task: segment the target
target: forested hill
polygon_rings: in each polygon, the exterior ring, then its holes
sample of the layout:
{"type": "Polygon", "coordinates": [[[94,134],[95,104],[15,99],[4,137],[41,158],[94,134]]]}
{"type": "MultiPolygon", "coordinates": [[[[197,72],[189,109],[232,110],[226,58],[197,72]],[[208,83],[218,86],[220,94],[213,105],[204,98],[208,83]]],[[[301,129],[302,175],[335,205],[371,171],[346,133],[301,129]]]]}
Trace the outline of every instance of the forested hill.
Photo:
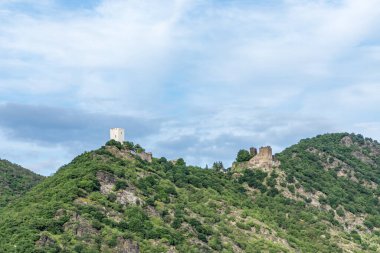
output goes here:
{"type": "Polygon", "coordinates": [[[0,211],[0,252],[215,252],[380,252],[379,180],[380,147],[377,142],[358,135],[340,134],[328,134],[305,140],[275,156],[281,165],[270,169],[244,168],[238,172],[230,171],[226,173],[218,170],[187,166],[182,159],[172,162],[162,158],[155,158],[150,162],[141,159],[139,155],[143,150],[138,144],[110,142],[98,150],[84,153],[62,168],[54,175],[44,180],[27,193],[0,211]]]}
{"type": "Polygon", "coordinates": [[[342,209],[355,214],[359,214],[368,213],[376,216],[380,214],[380,207],[379,202],[380,190],[378,186],[380,183],[380,145],[378,142],[360,135],[344,134],[332,134],[320,136],[310,139],[303,140],[298,144],[287,149],[277,156],[281,163],[281,168],[287,173],[287,181],[290,185],[301,186],[306,191],[320,196],[319,199],[320,204],[330,206],[335,209],[342,209]]]}
{"type": "Polygon", "coordinates": [[[0,209],[15,198],[29,190],[43,179],[44,177],[36,174],[18,165],[12,163],[6,160],[0,159],[0,209]]]}

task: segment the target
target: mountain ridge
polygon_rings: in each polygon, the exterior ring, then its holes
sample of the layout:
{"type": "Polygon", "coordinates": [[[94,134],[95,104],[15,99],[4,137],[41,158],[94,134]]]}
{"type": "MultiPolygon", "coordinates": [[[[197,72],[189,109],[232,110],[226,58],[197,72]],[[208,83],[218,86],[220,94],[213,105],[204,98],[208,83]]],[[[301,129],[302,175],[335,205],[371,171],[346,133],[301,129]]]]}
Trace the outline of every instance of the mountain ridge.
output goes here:
{"type": "Polygon", "coordinates": [[[84,153],[58,170],[56,174],[44,180],[12,204],[0,211],[0,245],[7,252],[249,252],[378,252],[380,243],[378,198],[379,194],[378,182],[380,145],[375,141],[356,135],[342,133],[323,135],[301,141],[276,155],[281,164],[270,170],[244,168],[237,174],[232,171],[226,173],[189,166],[181,159],[174,163],[162,158],[153,158],[151,163],[134,154],[142,147],[129,143],[122,145],[111,142],[97,150],[84,153]]]}

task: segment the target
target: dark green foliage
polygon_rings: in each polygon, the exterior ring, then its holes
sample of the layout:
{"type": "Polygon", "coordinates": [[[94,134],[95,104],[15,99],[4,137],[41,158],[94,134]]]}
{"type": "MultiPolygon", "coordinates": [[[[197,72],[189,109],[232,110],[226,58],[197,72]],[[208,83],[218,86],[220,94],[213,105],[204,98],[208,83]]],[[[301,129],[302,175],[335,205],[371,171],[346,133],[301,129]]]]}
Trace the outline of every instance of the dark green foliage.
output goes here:
{"type": "Polygon", "coordinates": [[[266,178],[268,174],[267,173],[260,170],[250,170],[248,169],[244,171],[243,175],[239,178],[239,182],[241,183],[245,183],[244,182],[248,184],[248,186],[258,189],[262,192],[266,192],[266,188],[263,183],[264,179],[266,178]]]}
{"type": "Polygon", "coordinates": [[[134,143],[132,142],[126,141],[123,143],[126,148],[130,150],[133,150],[134,148],[134,143]]]}
{"type": "Polygon", "coordinates": [[[365,222],[364,222],[367,227],[371,229],[377,227],[375,228],[380,228],[380,215],[370,215],[366,218],[365,222]]]}
{"type": "Polygon", "coordinates": [[[343,217],[345,214],[343,209],[342,208],[338,208],[336,211],[337,215],[341,217],[343,217]]]}
{"type": "Polygon", "coordinates": [[[216,162],[214,162],[212,168],[213,170],[218,171],[224,171],[225,169],[223,163],[220,161],[216,162]]]}
{"type": "Polygon", "coordinates": [[[176,160],[176,165],[179,166],[186,166],[186,164],[183,158],[180,158],[176,160]]]}
{"type": "Polygon", "coordinates": [[[112,139],[113,140],[109,140],[106,144],[106,146],[114,146],[118,148],[118,149],[122,149],[123,148],[123,144],[117,141],[112,139]]]}
{"type": "Polygon", "coordinates": [[[108,200],[112,202],[116,202],[114,201],[118,198],[117,197],[115,193],[110,193],[107,197],[108,200]]]}
{"type": "Polygon", "coordinates": [[[242,149],[243,150],[239,150],[239,151],[236,158],[236,162],[242,162],[249,161],[252,157],[250,153],[249,152],[249,151],[242,149]]]}
{"type": "Polygon", "coordinates": [[[127,188],[128,186],[127,182],[124,180],[117,180],[115,184],[115,190],[118,191],[118,190],[127,188]]]}
{"type": "Polygon", "coordinates": [[[138,153],[140,153],[145,151],[146,150],[142,148],[139,144],[135,144],[134,148],[132,149],[138,153]]]}

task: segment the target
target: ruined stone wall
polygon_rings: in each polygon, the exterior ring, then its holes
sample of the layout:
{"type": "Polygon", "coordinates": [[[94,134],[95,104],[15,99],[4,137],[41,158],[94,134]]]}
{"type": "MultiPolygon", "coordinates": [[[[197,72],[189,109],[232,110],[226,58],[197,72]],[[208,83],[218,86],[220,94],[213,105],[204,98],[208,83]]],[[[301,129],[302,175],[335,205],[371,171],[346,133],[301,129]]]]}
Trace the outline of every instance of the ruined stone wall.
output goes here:
{"type": "Polygon", "coordinates": [[[257,149],[255,147],[251,147],[250,150],[250,155],[253,157],[257,155],[257,149]]]}
{"type": "Polygon", "coordinates": [[[269,146],[265,147],[261,147],[259,151],[258,157],[260,157],[262,159],[272,160],[272,148],[269,146]]]}
{"type": "Polygon", "coordinates": [[[269,168],[272,167],[273,163],[273,161],[272,148],[269,146],[265,147],[261,147],[259,150],[259,153],[255,156],[249,161],[249,164],[255,167],[269,168]]]}

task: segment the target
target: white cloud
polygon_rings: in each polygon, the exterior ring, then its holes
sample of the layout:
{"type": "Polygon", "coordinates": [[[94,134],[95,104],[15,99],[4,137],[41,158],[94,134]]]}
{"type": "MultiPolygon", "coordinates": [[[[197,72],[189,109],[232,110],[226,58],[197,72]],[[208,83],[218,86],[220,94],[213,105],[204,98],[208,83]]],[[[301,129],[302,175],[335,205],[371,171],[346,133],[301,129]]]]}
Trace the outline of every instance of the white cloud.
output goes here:
{"type": "Polygon", "coordinates": [[[372,109],[379,110],[378,105],[379,105],[380,91],[380,82],[378,83],[364,83],[353,85],[348,86],[341,89],[335,92],[336,94],[337,101],[342,107],[346,107],[350,108],[354,110],[362,110],[367,111],[372,109]]]}
{"type": "MultiPolygon", "coordinates": [[[[380,11],[377,0],[315,1],[289,0],[269,5],[243,1],[230,2],[189,0],[165,1],[119,1],[115,0],[103,1],[94,9],[63,10],[51,1],[43,1],[36,7],[39,11],[31,13],[9,6],[13,3],[31,3],[31,1],[9,0],[0,3],[0,102],[9,102],[54,105],[69,108],[79,108],[88,112],[139,116],[146,119],[159,119],[162,123],[158,134],[139,138],[140,143],[159,153],[163,144],[173,144],[162,149],[170,155],[186,155],[192,162],[203,163],[219,155],[226,157],[241,145],[255,142],[275,145],[277,150],[310,134],[336,130],[355,131],[364,122],[377,122],[379,88],[378,59],[380,11]],[[194,145],[185,145],[184,140],[194,145]]],[[[39,149],[41,153],[50,154],[46,149],[39,149]]]]}

